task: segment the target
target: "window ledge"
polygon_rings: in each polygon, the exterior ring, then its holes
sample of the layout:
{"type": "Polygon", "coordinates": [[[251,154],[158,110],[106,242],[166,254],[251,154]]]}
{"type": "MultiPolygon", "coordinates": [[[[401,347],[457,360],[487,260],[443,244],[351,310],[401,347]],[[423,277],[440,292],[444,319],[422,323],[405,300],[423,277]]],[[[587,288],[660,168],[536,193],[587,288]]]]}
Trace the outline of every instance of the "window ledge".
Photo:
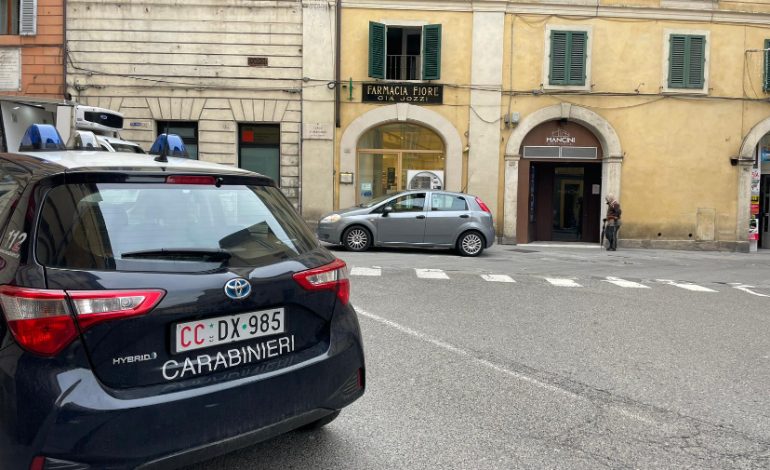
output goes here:
{"type": "Polygon", "coordinates": [[[22,46],[22,37],[17,35],[0,35],[0,46],[22,46]]]}
{"type": "Polygon", "coordinates": [[[665,95],[688,95],[707,96],[710,92],[706,89],[702,89],[674,88],[662,87],[661,93],[665,95]]]}
{"type": "Polygon", "coordinates": [[[591,85],[553,85],[549,84],[547,85],[543,84],[543,90],[550,90],[573,91],[591,91],[591,85]]]}

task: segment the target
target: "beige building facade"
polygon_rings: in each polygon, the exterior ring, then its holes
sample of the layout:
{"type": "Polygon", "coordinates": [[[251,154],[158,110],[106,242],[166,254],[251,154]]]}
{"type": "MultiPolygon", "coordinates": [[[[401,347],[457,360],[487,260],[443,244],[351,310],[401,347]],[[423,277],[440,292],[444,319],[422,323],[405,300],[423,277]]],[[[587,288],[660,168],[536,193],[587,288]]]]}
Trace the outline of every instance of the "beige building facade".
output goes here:
{"type": "Polygon", "coordinates": [[[384,2],[355,1],[342,3],[340,34],[340,123],[335,133],[333,170],[315,173],[334,189],[333,208],[346,207],[414,185],[425,184],[476,194],[492,208],[500,242],[525,243],[536,241],[598,242],[608,193],[618,196],[624,210],[620,246],[749,251],[752,226],[757,228],[760,246],[770,247],[767,216],[770,179],[770,147],[770,95],[768,91],[768,40],[770,36],[770,2],[732,3],[693,1],[574,2],[523,3],[507,1],[466,2],[392,1],[384,2]],[[418,179],[421,171],[434,175],[433,182],[418,179]]]}

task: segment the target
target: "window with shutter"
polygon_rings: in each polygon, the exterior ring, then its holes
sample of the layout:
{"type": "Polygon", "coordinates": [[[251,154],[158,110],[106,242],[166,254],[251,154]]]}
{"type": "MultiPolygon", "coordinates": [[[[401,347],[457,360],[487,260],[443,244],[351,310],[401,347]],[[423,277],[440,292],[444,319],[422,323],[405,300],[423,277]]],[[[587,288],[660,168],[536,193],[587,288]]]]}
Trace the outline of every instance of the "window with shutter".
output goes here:
{"type": "Polygon", "coordinates": [[[37,15],[37,0],[20,0],[19,29],[19,35],[36,35],[37,15]]]}
{"type": "Polygon", "coordinates": [[[551,30],[550,48],[549,85],[575,85],[580,86],[585,85],[586,78],[587,32],[583,31],[569,31],[551,30]]]}
{"type": "Polygon", "coordinates": [[[369,22],[369,50],[368,77],[383,79],[385,78],[385,35],[386,29],[384,24],[373,22],[369,22]]]}
{"type": "Polygon", "coordinates": [[[705,81],[705,50],[706,40],[705,36],[685,35],[676,35],[672,34],[669,39],[669,63],[668,84],[669,88],[690,89],[703,89],[705,81]]]}
{"type": "Polygon", "coordinates": [[[764,82],[763,80],[764,85],[762,88],[766,93],[770,93],[770,39],[765,39],[765,64],[764,71],[765,71],[764,82]]]}
{"type": "Polygon", "coordinates": [[[442,25],[438,24],[419,26],[392,26],[374,22],[369,22],[369,50],[368,77],[389,80],[435,80],[440,79],[441,65],[441,45],[442,25]]]}

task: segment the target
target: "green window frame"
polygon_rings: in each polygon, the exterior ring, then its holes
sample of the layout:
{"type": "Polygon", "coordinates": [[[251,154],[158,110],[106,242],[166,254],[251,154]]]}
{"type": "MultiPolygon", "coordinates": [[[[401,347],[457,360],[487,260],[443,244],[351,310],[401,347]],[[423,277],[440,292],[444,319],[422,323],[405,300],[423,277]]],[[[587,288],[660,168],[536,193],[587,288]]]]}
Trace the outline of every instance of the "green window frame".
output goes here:
{"type": "MultiPolygon", "coordinates": [[[[439,80],[441,73],[441,46],[442,24],[432,24],[422,26],[421,76],[420,80],[439,80]]],[[[386,79],[387,71],[387,26],[381,23],[369,22],[369,44],[368,77],[378,79],[386,79]]]]}
{"type": "Polygon", "coordinates": [[[762,90],[766,93],[770,93],[770,39],[765,39],[764,55],[765,57],[765,65],[762,70],[764,70],[764,76],[762,82],[762,90]]]}
{"type": "Polygon", "coordinates": [[[703,89],[705,84],[706,50],[706,37],[702,35],[691,35],[671,34],[669,40],[669,54],[668,87],[674,89],[703,89]]]}
{"type": "Polygon", "coordinates": [[[586,31],[570,31],[552,30],[550,38],[550,50],[549,85],[576,86],[584,86],[586,82],[586,67],[588,35],[586,31]]]}

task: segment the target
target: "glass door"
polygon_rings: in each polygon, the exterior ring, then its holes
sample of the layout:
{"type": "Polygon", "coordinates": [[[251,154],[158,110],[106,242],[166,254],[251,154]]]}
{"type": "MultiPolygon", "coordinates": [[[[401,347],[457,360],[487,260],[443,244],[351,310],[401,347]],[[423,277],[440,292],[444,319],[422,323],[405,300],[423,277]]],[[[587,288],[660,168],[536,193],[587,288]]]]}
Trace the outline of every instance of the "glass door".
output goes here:
{"type": "Polygon", "coordinates": [[[400,173],[400,158],[397,152],[390,153],[358,152],[358,162],[357,203],[363,203],[375,198],[394,193],[400,190],[401,186],[399,177],[400,173]]]}

